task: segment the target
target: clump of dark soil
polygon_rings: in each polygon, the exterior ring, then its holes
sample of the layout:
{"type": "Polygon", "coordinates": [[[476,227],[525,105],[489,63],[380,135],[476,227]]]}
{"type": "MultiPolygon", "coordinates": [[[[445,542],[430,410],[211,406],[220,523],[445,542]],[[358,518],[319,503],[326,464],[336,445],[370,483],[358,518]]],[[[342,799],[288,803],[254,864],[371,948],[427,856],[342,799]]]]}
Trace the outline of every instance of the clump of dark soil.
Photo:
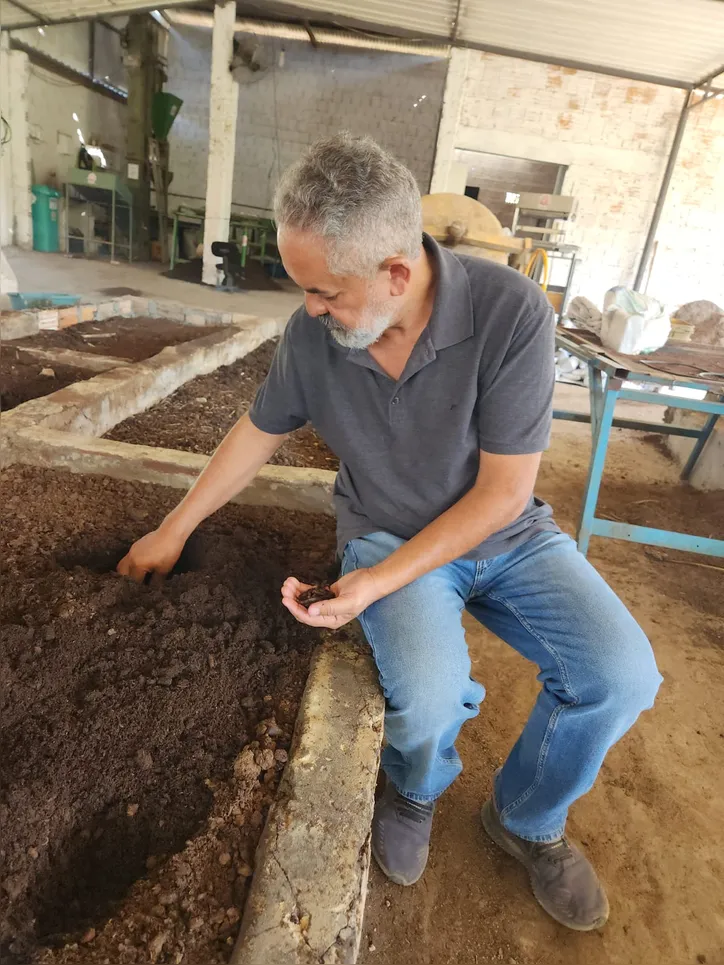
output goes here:
{"type": "MultiPolygon", "coordinates": [[[[222,367],[207,375],[196,378],[148,410],[124,421],[107,433],[106,437],[117,441],[182,450],[210,455],[242,414],[248,409],[265,377],[272,360],[277,340],[269,340],[248,355],[231,365],[222,367]]],[[[310,426],[291,434],[271,459],[271,464],[338,470],[339,460],[310,426]]]]}
{"type": "Polygon", "coordinates": [[[289,574],[309,582],[331,580],[335,568],[333,520],[296,513],[229,506],[200,526],[176,572],[158,586],[137,585],[116,575],[112,568],[130,543],[156,525],[180,498],[176,490],[18,466],[3,472],[3,548],[0,734],[0,961],[52,965],[150,962],[207,965],[228,960],[251,876],[254,850],[286,756],[317,633],[295,622],[280,603],[280,585],[289,574]]]}
{"type": "Polygon", "coordinates": [[[85,380],[97,374],[88,370],[41,360],[19,350],[14,343],[10,345],[5,343],[0,350],[0,406],[3,411],[8,411],[25,402],[48,395],[76,382],[85,380]]]}
{"type": "Polygon", "coordinates": [[[41,349],[63,349],[120,358],[134,362],[145,360],[160,352],[164,347],[192,341],[220,330],[222,326],[199,327],[159,318],[142,317],[130,318],[117,317],[99,321],[86,322],[58,331],[48,331],[12,342],[14,346],[41,349]]]}

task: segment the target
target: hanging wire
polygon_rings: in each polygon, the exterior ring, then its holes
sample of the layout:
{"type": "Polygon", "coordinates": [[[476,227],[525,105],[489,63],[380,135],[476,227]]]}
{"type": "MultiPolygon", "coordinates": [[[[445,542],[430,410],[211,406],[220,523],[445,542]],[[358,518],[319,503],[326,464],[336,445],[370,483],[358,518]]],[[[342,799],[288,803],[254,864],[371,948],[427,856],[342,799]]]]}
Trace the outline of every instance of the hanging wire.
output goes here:
{"type": "Polygon", "coordinates": [[[10,142],[12,138],[12,130],[10,125],[4,116],[0,115],[0,146],[4,146],[10,142]]]}

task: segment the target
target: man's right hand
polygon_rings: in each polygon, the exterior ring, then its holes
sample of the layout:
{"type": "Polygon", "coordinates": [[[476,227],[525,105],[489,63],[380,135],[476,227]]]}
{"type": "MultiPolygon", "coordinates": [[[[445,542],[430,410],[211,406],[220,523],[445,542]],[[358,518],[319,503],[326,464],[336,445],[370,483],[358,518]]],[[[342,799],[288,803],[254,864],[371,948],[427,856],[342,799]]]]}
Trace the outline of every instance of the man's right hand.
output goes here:
{"type": "Polygon", "coordinates": [[[134,543],[125,557],[118,563],[117,572],[138,582],[142,582],[148,574],[167,575],[178,560],[187,540],[163,525],[157,529],[149,533],[134,543]]]}
{"type": "Polygon", "coordinates": [[[261,468],[272,456],[286,436],[266,433],[256,428],[246,413],[229,432],[180,504],[167,516],[159,528],[135,542],[116,568],[119,573],[140,582],[150,574],[166,575],[171,570],[179,558],[188,537],[202,521],[218,510],[251,482],[261,468]]]}

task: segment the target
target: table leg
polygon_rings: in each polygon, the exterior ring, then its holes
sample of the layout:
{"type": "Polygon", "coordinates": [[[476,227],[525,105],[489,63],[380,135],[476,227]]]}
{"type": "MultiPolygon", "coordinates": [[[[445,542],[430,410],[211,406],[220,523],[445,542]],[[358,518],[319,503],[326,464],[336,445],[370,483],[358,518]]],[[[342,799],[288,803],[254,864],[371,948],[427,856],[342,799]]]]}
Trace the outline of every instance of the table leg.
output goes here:
{"type": "Polygon", "coordinates": [[[579,551],[585,556],[588,550],[606,456],[615,407],[621,385],[620,380],[608,379],[605,384],[603,403],[597,428],[593,433],[591,458],[577,537],[579,551]]]}
{"type": "Polygon", "coordinates": [[[597,434],[603,405],[604,389],[604,376],[600,369],[596,368],[593,364],[589,363],[589,387],[590,409],[592,436],[594,440],[597,434]]]}
{"type": "MultiPolygon", "coordinates": [[[[699,436],[685,465],[682,470],[680,478],[683,480],[688,480],[719,418],[719,414],[713,413],[708,418],[699,436]]],[[[724,396],[721,400],[724,401],[724,396]]]]}

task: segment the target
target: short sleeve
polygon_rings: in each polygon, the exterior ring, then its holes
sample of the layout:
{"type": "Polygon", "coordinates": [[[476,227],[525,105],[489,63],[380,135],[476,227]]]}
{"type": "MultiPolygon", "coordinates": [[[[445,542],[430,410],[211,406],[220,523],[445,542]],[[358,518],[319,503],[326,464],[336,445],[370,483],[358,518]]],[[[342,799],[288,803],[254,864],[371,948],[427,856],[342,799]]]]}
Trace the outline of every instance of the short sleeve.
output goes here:
{"type": "Polygon", "coordinates": [[[282,435],[303,427],[308,421],[307,407],[301,382],[295,361],[292,340],[292,321],[290,321],[277,347],[268,373],[249,410],[249,415],[252,422],[261,431],[276,435],[282,435]]]}
{"type": "Polygon", "coordinates": [[[511,455],[543,452],[549,446],[552,417],[552,403],[555,378],[555,326],[552,308],[542,294],[521,308],[510,338],[496,366],[491,370],[486,367],[480,378],[478,408],[479,448],[494,454],[511,455]]]}

